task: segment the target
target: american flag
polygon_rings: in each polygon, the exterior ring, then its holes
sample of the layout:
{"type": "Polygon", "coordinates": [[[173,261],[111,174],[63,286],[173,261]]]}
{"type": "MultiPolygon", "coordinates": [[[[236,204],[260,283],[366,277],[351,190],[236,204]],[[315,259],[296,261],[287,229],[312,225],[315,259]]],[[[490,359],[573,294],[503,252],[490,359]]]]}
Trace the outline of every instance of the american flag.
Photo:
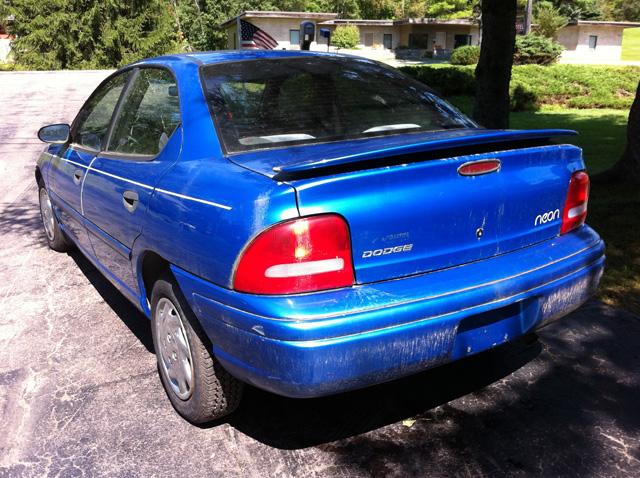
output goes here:
{"type": "Polygon", "coordinates": [[[278,46],[278,44],[276,40],[263,30],[257,27],[251,23],[243,20],[241,20],[241,44],[242,48],[257,49],[266,49],[271,50],[278,46]]]}

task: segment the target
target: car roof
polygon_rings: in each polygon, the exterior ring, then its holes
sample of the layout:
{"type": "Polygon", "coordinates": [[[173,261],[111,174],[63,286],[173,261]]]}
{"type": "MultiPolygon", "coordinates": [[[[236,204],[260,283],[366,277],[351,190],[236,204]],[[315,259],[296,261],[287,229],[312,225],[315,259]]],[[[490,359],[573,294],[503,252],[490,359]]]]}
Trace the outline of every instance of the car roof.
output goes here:
{"type": "Polygon", "coordinates": [[[269,59],[306,56],[311,57],[340,58],[357,58],[365,61],[364,58],[348,55],[334,53],[294,50],[248,50],[222,50],[203,52],[197,52],[168,55],[148,59],[135,63],[138,64],[159,63],[163,64],[174,63],[195,63],[199,65],[205,65],[231,61],[238,61],[258,59],[269,59]]]}

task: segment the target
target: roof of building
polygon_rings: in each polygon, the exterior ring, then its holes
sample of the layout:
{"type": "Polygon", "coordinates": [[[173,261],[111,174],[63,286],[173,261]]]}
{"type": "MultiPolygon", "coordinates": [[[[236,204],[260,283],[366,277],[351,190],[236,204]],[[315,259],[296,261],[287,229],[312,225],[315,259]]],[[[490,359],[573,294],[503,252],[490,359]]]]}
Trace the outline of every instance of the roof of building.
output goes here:
{"type": "Polygon", "coordinates": [[[469,19],[449,19],[427,18],[403,18],[405,19],[394,20],[394,24],[398,25],[411,24],[422,24],[445,25],[457,25],[474,26],[479,24],[479,22],[475,20],[469,19]]]}
{"type": "Polygon", "coordinates": [[[225,27],[230,25],[238,19],[245,18],[285,18],[300,19],[317,20],[321,21],[334,19],[338,17],[338,13],[322,12],[299,12],[277,11],[245,11],[219,25],[225,27]]]}
{"type": "Polygon", "coordinates": [[[394,20],[379,20],[357,19],[335,19],[322,22],[322,25],[345,25],[368,26],[394,26],[394,20]]]}
{"type": "Polygon", "coordinates": [[[368,19],[339,19],[337,13],[321,12],[294,12],[272,11],[245,11],[221,24],[223,28],[231,25],[239,18],[287,18],[305,20],[316,20],[323,25],[345,25],[368,26],[391,26],[412,24],[447,25],[458,25],[471,26],[478,25],[477,20],[467,19],[456,19],[420,18],[411,18],[378,20],[368,19]]]}
{"type": "Polygon", "coordinates": [[[598,26],[628,28],[635,28],[640,27],[640,22],[629,22],[607,21],[583,20],[575,20],[577,21],[572,21],[566,26],[598,26]]]}

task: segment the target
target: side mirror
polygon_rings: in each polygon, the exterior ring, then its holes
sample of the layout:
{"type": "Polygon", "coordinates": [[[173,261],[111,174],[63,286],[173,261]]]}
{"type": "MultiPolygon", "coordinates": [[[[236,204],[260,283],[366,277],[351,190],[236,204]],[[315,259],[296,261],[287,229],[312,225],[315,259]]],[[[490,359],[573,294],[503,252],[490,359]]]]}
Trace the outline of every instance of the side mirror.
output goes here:
{"type": "Polygon", "coordinates": [[[70,126],[67,124],[55,124],[42,127],[38,132],[38,138],[42,141],[46,143],[59,144],[63,144],[67,142],[69,138],[70,132],[70,126]]]}

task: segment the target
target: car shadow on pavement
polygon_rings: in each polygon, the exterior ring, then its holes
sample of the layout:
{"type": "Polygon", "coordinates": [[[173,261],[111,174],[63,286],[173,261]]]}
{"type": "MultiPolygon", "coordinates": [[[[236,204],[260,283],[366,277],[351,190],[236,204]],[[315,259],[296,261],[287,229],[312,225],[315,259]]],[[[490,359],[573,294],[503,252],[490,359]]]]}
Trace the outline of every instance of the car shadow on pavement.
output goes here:
{"type": "Polygon", "coordinates": [[[228,421],[233,427],[265,444],[282,449],[298,449],[328,443],[362,434],[409,418],[481,389],[509,375],[538,356],[541,348],[536,336],[530,334],[513,342],[469,358],[431,369],[421,373],[375,386],[333,396],[311,399],[291,399],[279,396],[251,387],[246,390],[241,407],[228,421]]]}
{"type": "Polygon", "coordinates": [[[640,476],[640,356],[637,345],[640,341],[640,318],[593,302],[541,331],[537,342],[518,341],[467,359],[384,385],[324,399],[298,400],[283,399],[251,388],[240,409],[228,422],[238,430],[270,446],[285,449],[313,447],[333,455],[337,467],[355,476],[421,476],[494,475],[580,476],[609,475],[615,469],[618,476],[640,476]]]}
{"type": "Polygon", "coordinates": [[[96,268],[83,254],[76,250],[69,251],[69,255],[73,260],[81,271],[87,278],[103,299],[111,308],[121,320],[138,339],[148,352],[154,353],[154,349],[153,345],[149,320],[102,275],[96,268]]]}

